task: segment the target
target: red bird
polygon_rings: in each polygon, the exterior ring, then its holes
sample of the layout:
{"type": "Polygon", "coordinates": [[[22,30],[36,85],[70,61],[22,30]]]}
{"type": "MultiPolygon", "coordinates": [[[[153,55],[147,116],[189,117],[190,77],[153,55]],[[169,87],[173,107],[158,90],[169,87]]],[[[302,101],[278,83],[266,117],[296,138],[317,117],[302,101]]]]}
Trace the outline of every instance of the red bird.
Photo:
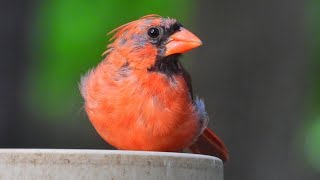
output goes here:
{"type": "Polygon", "coordinates": [[[185,70],[179,60],[180,55],[203,44],[200,39],[183,27],[177,20],[156,15],[148,15],[119,27],[110,33],[115,33],[111,40],[115,40],[108,47],[105,59],[94,69],[88,72],[81,80],[80,90],[85,102],[85,109],[92,124],[105,141],[119,149],[128,150],[162,151],[177,152],[187,148],[195,153],[205,154],[218,156],[224,161],[228,159],[227,149],[221,140],[207,127],[209,119],[203,101],[197,98],[193,99],[192,89],[189,75],[185,70]]]}

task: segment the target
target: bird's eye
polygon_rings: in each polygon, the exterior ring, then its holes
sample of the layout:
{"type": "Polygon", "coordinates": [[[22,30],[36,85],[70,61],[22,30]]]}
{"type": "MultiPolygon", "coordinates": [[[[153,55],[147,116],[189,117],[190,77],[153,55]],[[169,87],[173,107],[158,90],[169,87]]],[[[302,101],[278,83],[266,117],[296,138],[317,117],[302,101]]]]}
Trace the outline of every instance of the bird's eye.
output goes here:
{"type": "Polygon", "coordinates": [[[153,27],[149,29],[148,30],[148,35],[152,38],[157,38],[160,34],[160,30],[158,28],[154,27],[153,27]]]}

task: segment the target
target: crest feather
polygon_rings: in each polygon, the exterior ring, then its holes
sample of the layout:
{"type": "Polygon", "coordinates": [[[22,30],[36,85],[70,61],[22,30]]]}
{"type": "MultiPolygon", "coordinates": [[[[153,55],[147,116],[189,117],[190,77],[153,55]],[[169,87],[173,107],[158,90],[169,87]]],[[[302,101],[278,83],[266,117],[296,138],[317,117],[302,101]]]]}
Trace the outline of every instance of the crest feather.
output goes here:
{"type": "MultiPolygon", "coordinates": [[[[106,34],[109,35],[113,34],[113,35],[109,40],[109,41],[113,41],[128,30],[129,29],[130,29],[132,25],[133,25],[139,21],[144,19],[146,20],[150,20],[160,18],[162,18],[162,16],[155,14],[150,14],[142,17],[137,20],[132,21],[118,27],[114,29],[108,33],[106,34]]],[[[107,50],[102,54],[102,56],[107,54],[111,52],[113,48],[113,43],[112,43],[107,46],[107,50]]]]}

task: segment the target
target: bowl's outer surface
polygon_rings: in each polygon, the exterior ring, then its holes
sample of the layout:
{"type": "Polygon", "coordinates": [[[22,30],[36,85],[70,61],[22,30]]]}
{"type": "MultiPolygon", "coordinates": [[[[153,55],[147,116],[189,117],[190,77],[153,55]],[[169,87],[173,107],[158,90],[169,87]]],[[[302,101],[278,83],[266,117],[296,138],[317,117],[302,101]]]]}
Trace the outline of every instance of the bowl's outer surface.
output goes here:
{"type": "Polygon", "coordinates": [[[31,179],[77,179],[75,180],[88,179],[96,180],[103,179],[111,179],[116,180],[120,179],[137,180],[146,180],[144,179],[157,180],[169,179],[178,180],[223,180],[223,164],[221,160],[215,157],[210,156],[180,153],[153,152],[137,151],[101,150],[84,150],[50,149],[0,149],[0,180],[31,179]]]}

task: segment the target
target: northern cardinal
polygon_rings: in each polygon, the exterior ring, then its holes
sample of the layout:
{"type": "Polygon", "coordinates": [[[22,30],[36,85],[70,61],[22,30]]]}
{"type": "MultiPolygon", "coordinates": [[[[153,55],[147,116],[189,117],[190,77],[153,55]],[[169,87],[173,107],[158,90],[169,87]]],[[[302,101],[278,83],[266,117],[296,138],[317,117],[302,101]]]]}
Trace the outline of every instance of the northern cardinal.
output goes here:
{"type": "Polygon", "coordinates": [[[185,70],[179,60],[180,55],[202,44],[201,40],[181,25],[176,19],[164,18],[158,15],[148,15],[139,19],[121,26],[112,31],[113,35],[113,41],[105,52],[106,57],[97,67],[90,71],[81,79],[80,90],[85,102],[85,109],[90,120],[97,131],[105,141],[119,149],[126,150],[134,150],[157,151],[176,152],[187,149],[197,153],[217,156],[225,162],[228,158],[228,152],[222,141],[207,127],[209,119],[203,101],[197,98],[193,98],[190,76],[185,70]]]}

